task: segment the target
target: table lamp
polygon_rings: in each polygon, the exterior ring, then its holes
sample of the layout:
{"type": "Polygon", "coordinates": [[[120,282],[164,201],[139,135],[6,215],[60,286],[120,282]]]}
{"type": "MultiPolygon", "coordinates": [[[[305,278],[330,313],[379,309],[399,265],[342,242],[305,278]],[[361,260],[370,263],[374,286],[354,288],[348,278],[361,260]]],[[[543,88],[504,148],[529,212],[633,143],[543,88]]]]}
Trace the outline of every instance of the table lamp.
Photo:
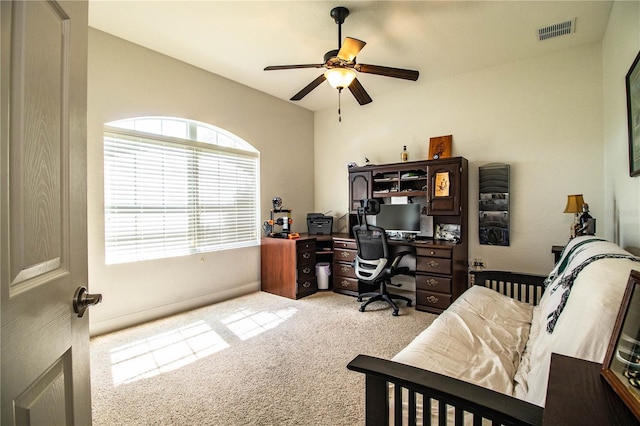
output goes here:
{"type": "Polygon", "coordinates": [[[582,206],[584,203],[583,194],[577,194],[575,195],[568,195],[567,203],[563,213],[574,213],[574,221],[571,225],[570,239],[576,237],[576,229],[579,222],[579,216],[582,211],[582,206]]]}

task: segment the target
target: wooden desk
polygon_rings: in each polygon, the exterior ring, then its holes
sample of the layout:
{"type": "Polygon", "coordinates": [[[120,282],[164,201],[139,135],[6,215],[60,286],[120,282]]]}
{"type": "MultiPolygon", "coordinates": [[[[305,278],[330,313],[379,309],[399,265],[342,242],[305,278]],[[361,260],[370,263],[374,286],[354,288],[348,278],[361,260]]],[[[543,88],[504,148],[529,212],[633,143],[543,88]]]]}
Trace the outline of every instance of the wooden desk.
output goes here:
{"type": "MultiPolygon", "coordinates": [[[[397,240],[389,240],[389,245],[394,249],[410,251],[415,257],[415,261],[411,267],[412,273],[415,277],[416,293],[415,301],[416,309],[436,313],[440,313],[445,309],[463,292],[468,288],[467,271],[467,249],[466,244],[459,244],[438,240],[419,240],[414,242],[397,240]]],[[[359,291],[357,278],[352,263],[356,254],[356,243],[354,238],[344,235],[334,235],[333,278],[333,291],[340,293],[357,296],[359,291]]]]}
{"type": "MultiPolygon", "coordinates": [[[[317,289],[315,270],[316,261],[332,263],[332,273],[329,280],[330,286],[334,292],[355,296],[359,294],[358,282],[352,263],[357,253],[355,239],[347,234],[319,235],[300,234],[300,239],[292,240],[273,238],[263,238],[261,245],[262,290],[294,299],[315,293],[317,289]]],[[[438,240],[420,240],[416,242],[389,240],[390,246],[400,250],[409,250],[415,257],[415,262],[411,267],[416,283],[415,309],[436,313],[440,313],[468,288],[467,245],[438,240]]]]}
{"type": "Polygon", "coordinates": [[[639,424],[635,417],[600,374],[601,364],[595,363],[557,354],[552,354],[545,408],[543,414],[543,425],[556,426],[556,425],[571,426],[597,425],[602,426],[611,425],[619,426],[639,424]]]}

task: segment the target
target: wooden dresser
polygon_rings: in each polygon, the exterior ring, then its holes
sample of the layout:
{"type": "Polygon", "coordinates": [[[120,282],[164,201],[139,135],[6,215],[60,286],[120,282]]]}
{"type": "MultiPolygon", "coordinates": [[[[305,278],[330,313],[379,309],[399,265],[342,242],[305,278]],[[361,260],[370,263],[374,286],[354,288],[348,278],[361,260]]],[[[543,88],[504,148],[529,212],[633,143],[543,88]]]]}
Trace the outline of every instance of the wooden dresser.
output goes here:
{"type": "Polygon", "coordinates": [[[316,239],[309,237],[305,237],[295,240],[272,238],[262,238],[261,243],[261,290],[292,299],[297,299],[315,293],[317,289],[317,285],[315,269],[316,263],[316,239]]]}

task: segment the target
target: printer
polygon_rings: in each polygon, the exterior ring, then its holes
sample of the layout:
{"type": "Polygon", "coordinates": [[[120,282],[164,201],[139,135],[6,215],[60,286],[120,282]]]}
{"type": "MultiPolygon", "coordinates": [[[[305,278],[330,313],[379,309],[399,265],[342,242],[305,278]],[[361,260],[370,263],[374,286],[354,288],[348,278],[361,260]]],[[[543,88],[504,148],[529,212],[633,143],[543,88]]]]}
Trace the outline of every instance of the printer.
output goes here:
{"type": "Polygon", "coordinates": [[[314,235],[318,234],[329,235],[332,233],[333,217],[331,216],[326,216],[321,213],[307,213],[307,226],[309,235],[314,235]]]}

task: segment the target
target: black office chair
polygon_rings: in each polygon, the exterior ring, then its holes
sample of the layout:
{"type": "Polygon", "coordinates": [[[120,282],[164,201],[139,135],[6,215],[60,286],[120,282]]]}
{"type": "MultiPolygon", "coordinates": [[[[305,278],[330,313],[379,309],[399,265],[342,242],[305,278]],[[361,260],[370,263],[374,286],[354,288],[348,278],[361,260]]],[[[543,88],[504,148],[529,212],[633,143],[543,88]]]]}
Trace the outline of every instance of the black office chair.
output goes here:
{"type": "Polygon", "coordinates": [[[401,286],[401,284],[392,284],[390,278],[396,275],[409,273],[409,267],[397,267],[403,256],[409,253],[408,251],[398,252],[392,258],[388,245],[385,229],[367,224],[366,215],[375,215],[379,213],[380,209],[379,203],[374,199],[361,200],[361,206],[358,210],[358,224],[352,228],[357,244],[357,255],[354,261],[354,269],[359,282],[359,289],[377,286],[378,290],[374,292],[359,293],[357,300],[361,302],[364,298],[369,298],[360,307],[360,311],[364,312],[367,305],[378,300],[386,301],[393,309],[393,315],[397,317],[399,309],[393,299],[406,301],[409,308],[412,303],[411,299],[404,296],[391,294],[387,290],[387,285],[401,286]]]}

